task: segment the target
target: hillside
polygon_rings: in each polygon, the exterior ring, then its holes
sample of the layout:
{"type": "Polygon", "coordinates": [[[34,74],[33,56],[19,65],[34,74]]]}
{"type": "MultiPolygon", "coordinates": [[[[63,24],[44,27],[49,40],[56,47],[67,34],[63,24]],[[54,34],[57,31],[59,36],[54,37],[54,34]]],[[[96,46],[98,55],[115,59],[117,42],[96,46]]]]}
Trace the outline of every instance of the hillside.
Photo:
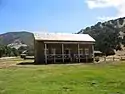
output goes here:
{"type": "MultiPolygon", "coordinates": [[[[115,54],[116,52],[125,54],[125,16],[124,18],[120,18],[113,20],[108,21],[101,23],[103,22],[98,22],[98,23],[92,26],[88,27],[84,29],[82,29],[77,33],[80,34],[88,34],[93,37],[96,41],[95,45],[95,49],[98,50],[103,51],[101,52],[108,54],[106,55],[115,54]]],[[[0,45],[8,45],[13,46],[18,48],[21,45],[26,46],[26,45],[32,48],[34,47],[34,41],[33,34],[29,32],[25,32],[23,31],[21,32],[11,32],[5,33],[0,35],[0,45]]]]}
{"type": "Polygon", "coordinates": [[[33,38],[33,34],[29,32],[21,31],[23,32],[11,32],[5,33],[0,35],[0,45],[12,45],[16,46],[17,44],[17,46],[22,45],[26,46],[25,45],[32,47],[33,47],[34,39],[33,38]]]}
{"type": "Polygon", "coordinates": [[[82,29],[77,33],[82,34],[88,34],[93,37],[96,41],[95,48],[97,50],[99,50],[107,54],[107,55],[112,54],[116,54],[114,53],[118,51],[122,51],[124,50],[125,42],[125,16],[124,18],[120,18],[113,20],[107,21],[103,23],[99,22],[93,26],[85,28],[86,29],[82,29]]]}

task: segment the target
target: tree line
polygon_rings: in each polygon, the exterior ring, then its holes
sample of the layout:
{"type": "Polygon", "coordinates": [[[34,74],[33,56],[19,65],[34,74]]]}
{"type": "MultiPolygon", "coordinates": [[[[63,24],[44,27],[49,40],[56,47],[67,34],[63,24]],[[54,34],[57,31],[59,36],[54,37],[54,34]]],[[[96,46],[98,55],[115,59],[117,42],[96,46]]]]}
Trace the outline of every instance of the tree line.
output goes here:
{"type": "Polygon", "coordinates": [[[6,57],[17,56],[21,56],[19,55],[23,53],[22,52],[27,51],[29,52],[24,54],[33,55],[34,53],[33,49],[29,48],[31,47],[22,47],[22,46],[18,49],[12,48],[8,46],[2,45],[0,45],[0,59],[2,57],[6,57]]]}
{"type": "Polygon", "coordinates": [[[9,57],[12,56],[18,56],[19,54],[18,50],[14,48],[11,48],[7,46],[0,45],[0,57],[9,56],[9,57]]]}
{"type": "MultiPolygon", "coordinates": [[[[90,27],[84,28],[86,29],[81,29],[78,33],[88,34],[93,37],[96,41],[95,46],[95,50],[99,50],[106,54],[107,55],[111,55],[115,54],[115,49],[116,51],[118,50],[122,50],[121,45],[124,45],[125,47],[125,35],[122,39],[120,36],[121,36],[119,32],[121,32],[125,33],[125,26],[119,28],[117,24],[117,20],[112,20],[111,21],[105,22],[103,23],[99,22],[95,25],[90,27]]],[[[119,19],[118,21],[120,22],[118,23],[122,25],[123,23],[124,17],[123,19],[119,19]]]]}

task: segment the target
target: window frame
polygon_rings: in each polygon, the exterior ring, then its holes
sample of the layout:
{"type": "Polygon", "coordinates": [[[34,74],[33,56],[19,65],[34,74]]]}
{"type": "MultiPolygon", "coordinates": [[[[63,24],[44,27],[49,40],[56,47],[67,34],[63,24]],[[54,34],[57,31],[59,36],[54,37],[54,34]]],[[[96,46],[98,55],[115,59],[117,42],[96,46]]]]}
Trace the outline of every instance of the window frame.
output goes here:
{"type": "Polygon", "coordinates": [[[89,55],[89,48],[85,48],[85,55],[89,55]]]}

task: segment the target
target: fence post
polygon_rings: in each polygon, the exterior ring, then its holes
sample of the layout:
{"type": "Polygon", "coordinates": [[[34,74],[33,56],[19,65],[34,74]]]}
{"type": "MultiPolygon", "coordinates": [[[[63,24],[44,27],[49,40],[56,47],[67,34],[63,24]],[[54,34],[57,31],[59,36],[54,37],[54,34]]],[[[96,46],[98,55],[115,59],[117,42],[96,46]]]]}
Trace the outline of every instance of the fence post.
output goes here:
{"type": "Polygon", "coordinates": [[[104,62],[106,62],[106,56],[104,56],[104,62]]]}
{"type": "Polygon", "coordinates": [[[115,58],[114,57],[113,55],[113,62],[115,58]]]}
{"type": "Polygon", "coordinates": [[[122,56],[121,59],[122,61],[122,56]]]}

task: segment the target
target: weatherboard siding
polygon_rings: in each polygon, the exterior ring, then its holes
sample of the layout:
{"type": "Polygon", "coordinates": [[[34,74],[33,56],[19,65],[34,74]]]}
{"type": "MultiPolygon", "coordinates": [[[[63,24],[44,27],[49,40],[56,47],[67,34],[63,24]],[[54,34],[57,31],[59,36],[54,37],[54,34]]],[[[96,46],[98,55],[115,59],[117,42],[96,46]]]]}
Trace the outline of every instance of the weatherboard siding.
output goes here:
{"type": "Polygon", "coordinates": [[[44,43],[41,41],[35,41],[35,46],[34,44],[35,48],[35,63],[42,64],[44,64],[44,43]]]}
{"type": "MultiPolygon", "coordinates": [[[[43,41],[35,41],[35,63],[42,64],[46,64],[45,60],[44,49],[45,45],[43,41]]],[[[62,43],[48,43],[47,45],[46,43],[47,50],[48,48],[47,52],[48,54],[52,54],[51,51],[52,53],[52,49],[56,49],[56,54],[61,55],[63,54],[62,51],[62,43]]],[[[64,51],[66,49],[70,49],[70,53],[73,55],[78,54],[78,44],[71,44],[65,43],[67,44],[63,44],[64,46],[64,51]]],[[[92,48],[93,44],[89,43],[91,44],[80,44],[79,47],[81,49],[83,49],[83,54],[85,54],[85,49],[88,48],[89,50],[89,58],[87,59],[92,59],[93,52],[92,48]]],[[[75,61],[76,59],[74,56],[72,59],[72,62],[77,62],[75,61]]],[[[63,62],[63,58],[61,58],[59,59],[61,63],[63,62]]],[[[53,62],[50,63],[57,63],[55,62],[54,62],[53,58],[51,61],[53,62]]],[[[50,61],[48,57],[48,60],[46,61],[50,61]]]]}

